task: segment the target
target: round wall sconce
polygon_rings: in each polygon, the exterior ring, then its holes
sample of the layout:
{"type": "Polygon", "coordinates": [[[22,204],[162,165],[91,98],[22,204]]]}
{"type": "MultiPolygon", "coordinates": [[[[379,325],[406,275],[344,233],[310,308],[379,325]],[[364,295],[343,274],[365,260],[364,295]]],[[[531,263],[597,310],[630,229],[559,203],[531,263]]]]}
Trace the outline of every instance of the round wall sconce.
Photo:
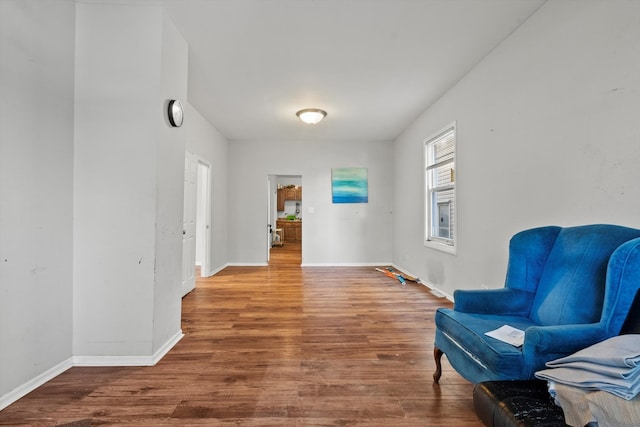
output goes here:
{"type": "Polygon", "coordinates": [[[183,118],[184,114],[182,104],[177,100],[170,100],[168,104],[168,119],[172,127],[180,127],[183,123],[183,118]]]}
{"type": "Polygon", "coordinates": [[[310,124],[316,124],[326,117],[327,113],[323,110],[314,108],[306,108],[308,109],[302,109],[295,114],[305,123],[310,124]]]}

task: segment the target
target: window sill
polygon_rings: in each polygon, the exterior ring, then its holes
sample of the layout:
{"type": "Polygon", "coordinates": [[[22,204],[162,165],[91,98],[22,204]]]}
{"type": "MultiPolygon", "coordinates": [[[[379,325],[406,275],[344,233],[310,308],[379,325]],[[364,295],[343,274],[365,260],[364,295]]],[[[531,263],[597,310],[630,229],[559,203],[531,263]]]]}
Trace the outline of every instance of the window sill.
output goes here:
{"type": "Polygon", "coordinates": [[[423,243],[425,247],[433,249],[453,255],[456,255],[457,251],[456,250],[455,243],[454,245],[450,245],[436,241],[432,240],[427,240],[423,243]]]}

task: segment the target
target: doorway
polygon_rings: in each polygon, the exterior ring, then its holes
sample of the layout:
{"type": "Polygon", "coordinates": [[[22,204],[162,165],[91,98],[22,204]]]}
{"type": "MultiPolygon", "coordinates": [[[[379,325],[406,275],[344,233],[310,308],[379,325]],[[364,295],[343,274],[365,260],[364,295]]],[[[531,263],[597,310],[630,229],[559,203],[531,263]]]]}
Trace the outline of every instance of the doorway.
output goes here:
{"type": "Polygon", "coordinates": [[[183,217],[183,249],[181,295],[184,296],[196,287],[196,271],[199,271],[199,276],[204,277],[210,275],[211,237],[210,229],[211,213],[211,179],[210,164],[193,153],[185,152],[184,202],[183,217]]]}
{"type": "Polygon", "coordinates": [[[211,249],[211,198],[210,165],[202,159],[198,159],[197,170],[196,224],[195,259],[196,268],[200,270],[200,277],[207,277],[211,275],[210,269],[211,249]]]}
{"type": "Polygon", "coordinates": [[[294,264],[301,265],[302,261],[303,209],[303,196],[302,175],[280,175],[268,175],[268,190],[269,194],[268,213],[269,234],[268,239],[268,251],[267,258],[269,265],[276,264],[294,264]]]}

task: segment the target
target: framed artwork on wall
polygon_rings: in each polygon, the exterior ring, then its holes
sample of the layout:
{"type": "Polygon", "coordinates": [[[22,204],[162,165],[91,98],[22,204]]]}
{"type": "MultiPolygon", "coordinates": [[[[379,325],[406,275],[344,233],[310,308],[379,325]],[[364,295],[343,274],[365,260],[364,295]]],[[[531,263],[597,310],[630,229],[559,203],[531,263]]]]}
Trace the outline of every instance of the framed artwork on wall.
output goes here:
{"type": "Polygon", "coordinates": [[[332,203],[368,203],[368,173],[367,168],[332,168],[332,203]]]}

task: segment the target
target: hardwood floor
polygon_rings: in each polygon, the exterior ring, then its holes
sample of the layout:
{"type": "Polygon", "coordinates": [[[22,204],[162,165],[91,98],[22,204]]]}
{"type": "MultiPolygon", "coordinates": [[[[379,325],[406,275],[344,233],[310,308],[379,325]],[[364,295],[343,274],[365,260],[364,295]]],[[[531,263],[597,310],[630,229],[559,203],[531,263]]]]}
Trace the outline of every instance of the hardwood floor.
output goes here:
{"type": "Polygon", "coordinates": [[[154,367],[126,367],[72,368],[0,412],[0,425],[59,426],[122,425],[139,426],[482,426],[472,407],[472,385],[455,373],[445,360],[440,386],[433,383],[433,315],[436,307],[450,304],[431,295],[425,287],[413,284],[403,285],[371,268],[300,268],[300,252],[286,246],[272,253],[270,267],[228,267],[213,277],[198,280],[196,289],[183,299],[183,332],[187,335],[154,367]]]}
{"type": "Polygon", "coordinates": [[[269,264],[271,267],[278,266],[286,266],[299,267],[302,260],[302,255],[301,242],[286,242],[281,246],[275,246],[271,248],[269,264]]]}

